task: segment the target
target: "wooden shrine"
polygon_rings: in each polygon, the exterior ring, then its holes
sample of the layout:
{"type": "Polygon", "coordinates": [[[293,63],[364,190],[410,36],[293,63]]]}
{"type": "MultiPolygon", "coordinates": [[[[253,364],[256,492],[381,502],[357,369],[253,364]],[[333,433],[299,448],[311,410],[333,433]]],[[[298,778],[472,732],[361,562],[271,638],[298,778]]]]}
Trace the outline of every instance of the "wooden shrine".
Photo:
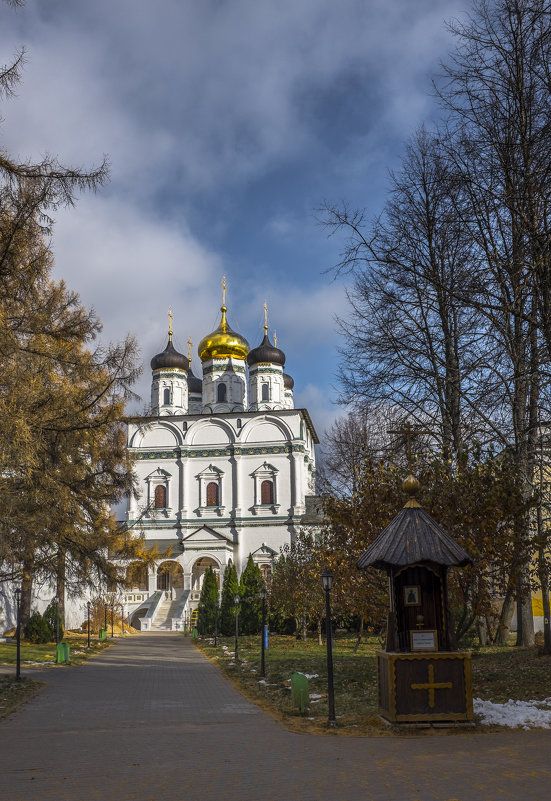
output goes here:
{"type": "Polygon", "coordinates": [[[384,718],[395,723],[420,722],[468,721],[473,719],[470,652],[458,652],[448,606],[447,573],[449,566],[461,567],[472,563],[471,557],[432,518],[413,497],[419,488],[419,482],[410,474],[404,482],[403,488],[411,496],[405,506],[359,559],[356,565],[360,568],[373,567],[386,570],[389,577],[390,605],[384,651],[377,651],[379,703],[379,713],[384,718]]]}

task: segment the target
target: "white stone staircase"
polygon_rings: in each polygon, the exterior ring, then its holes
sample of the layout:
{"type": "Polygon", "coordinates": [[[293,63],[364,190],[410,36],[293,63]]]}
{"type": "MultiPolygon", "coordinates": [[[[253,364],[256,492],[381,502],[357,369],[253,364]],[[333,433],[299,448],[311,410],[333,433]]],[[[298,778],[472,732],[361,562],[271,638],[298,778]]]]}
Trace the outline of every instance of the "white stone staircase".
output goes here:
{"type": "Polygon", "coordinates": [[[172,629],[172,618],[179,604],[180,599],[172,600],[169,598],[161,603],[155,616],[154,621],[151,627],[150,631],[167,631],[172,629]]]}

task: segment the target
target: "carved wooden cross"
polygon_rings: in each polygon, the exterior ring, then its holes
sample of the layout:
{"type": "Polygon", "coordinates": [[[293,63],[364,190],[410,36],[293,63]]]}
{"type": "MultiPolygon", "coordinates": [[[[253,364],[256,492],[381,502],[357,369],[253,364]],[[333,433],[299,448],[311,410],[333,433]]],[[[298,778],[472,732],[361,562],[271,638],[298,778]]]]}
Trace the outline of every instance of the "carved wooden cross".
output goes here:
{"type": "Polygon", "coordinates": [[[429,708],[435,708],[435,690],[440,689],[452,689],[452,682],[435,682],[434,677],[434,665],[429,663],[428,672],[428,683],[414,683],[410,685],[412,690],[428,690],[429,696],[429,708]]]}
{"type": "Polygon", "coordinates": [[[402,429],[396,430],[388,430],[389,434],[401,435],[407,437],[407,456],[409,473],[411,473],[413,469],[411,445],[412,437],[419,434],[431,434],[431,431],[414,428],[410,422],[407,422],[402,429]]]}

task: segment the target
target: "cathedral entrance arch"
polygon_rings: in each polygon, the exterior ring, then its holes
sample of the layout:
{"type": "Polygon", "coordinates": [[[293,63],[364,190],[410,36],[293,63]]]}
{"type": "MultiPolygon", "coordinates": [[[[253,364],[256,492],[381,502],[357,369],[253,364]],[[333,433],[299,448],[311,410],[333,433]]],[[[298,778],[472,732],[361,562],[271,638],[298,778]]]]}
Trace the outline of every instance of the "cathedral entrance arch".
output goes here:
{"type": "Polygon", "coordinates": [[[215,559],[205,556],[197,559],[193,565],[192,570],[191,586],[193,591],[198,593],[201,591],[205,572],[210,567],[213,571],[219,586],[220,567],[218,563],[215,559]]]}
{"type": "Polygon", "coordinates": [[[183,589],[184,585],[184,574],[182,566],[178,562],[171,560],[166,560],[159,565],[157,571],[157,590],[183,589]]]}

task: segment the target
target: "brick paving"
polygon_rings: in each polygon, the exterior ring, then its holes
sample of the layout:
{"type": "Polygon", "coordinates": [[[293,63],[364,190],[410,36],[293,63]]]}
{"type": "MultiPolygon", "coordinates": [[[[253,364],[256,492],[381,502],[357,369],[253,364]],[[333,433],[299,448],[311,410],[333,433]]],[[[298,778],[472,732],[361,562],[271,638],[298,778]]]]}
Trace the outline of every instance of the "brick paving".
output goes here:
{"type": "Polygon", "coordinates": [[[0,723],[0,800],[10,801],[174,801],[405,801],[541,801],[548,796],[551,779],[551,732],[539,731],[386,738],[325,737],[292,733],[242,697],[192,645],[179,634],[151,633],[127,638],[79,668],[55,669],[31,674],[46,680],[48,685],[36,699],[0,723]]]}

